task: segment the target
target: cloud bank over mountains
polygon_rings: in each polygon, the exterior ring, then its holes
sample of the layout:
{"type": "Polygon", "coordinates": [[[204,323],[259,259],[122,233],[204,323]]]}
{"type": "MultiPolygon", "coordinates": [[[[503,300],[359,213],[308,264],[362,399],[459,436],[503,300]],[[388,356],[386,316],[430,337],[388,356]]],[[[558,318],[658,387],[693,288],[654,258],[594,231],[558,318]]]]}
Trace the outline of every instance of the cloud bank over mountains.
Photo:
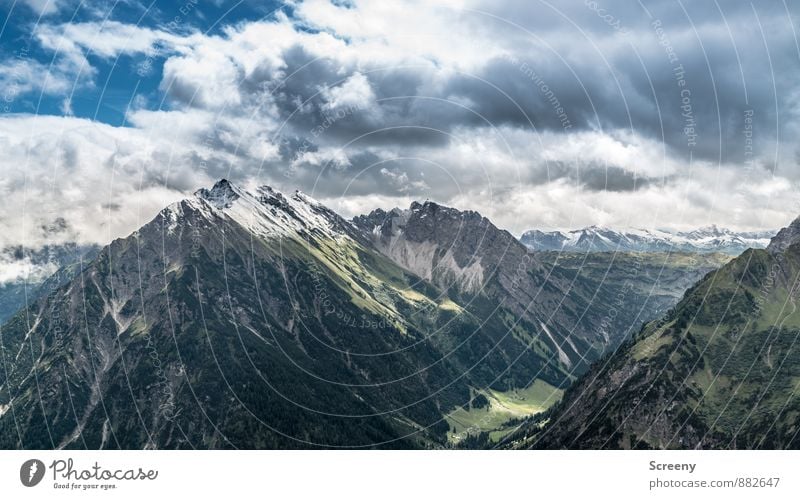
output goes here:
{"type": "Polygon", "coordinates": [[[612,1],[551,2],[423,1],[385,2],[310,0],[279,5],[262,16],[230,22],[225,16],[214,20],[214,29],[201,30],[194,24],[203,14],[203,4],[188,2],[186,12],[165,20],[143,7],[139,16],[122,16],[103,10],[70,23],[72,4],[27,2],[45,17],[32,16],[29,44],[8,52],[0,73],[8,101],[33,103],[29,112],[5,112],[0,118],[0,158],[5,173],[0,180],[0,244],[41,244],[64,239],[103,243],[136,229],[165,204],[222,176],[251,184],[269,183],[285,190],[300,188],[349,215],[426,198],[478,211],[516,233],[532,227],[565,228],[590,225],[691,228],[712,223],[745,230],[783,226],[798,213],[798,101],[800,50],[793,24],[798,6],[782,1],[709,3],[612,1]],[[97,119],[113,80],[126,79],[122,124],[97,119]],[[45,97],[63,98],[62,115],[40,113],[35,103],[45,97]],[[60,217],[67,227],[58,233],[42,229],[60,217]]]}

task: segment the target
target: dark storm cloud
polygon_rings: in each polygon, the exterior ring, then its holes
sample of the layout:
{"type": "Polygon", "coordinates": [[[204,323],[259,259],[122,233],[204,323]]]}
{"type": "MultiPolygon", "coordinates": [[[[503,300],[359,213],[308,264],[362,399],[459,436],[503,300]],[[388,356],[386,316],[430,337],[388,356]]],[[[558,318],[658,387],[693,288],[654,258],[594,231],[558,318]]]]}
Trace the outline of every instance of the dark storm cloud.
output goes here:
{"type": "Polygon", "coordinates": [[[648,186],[653,180],[648,178],[638,177],[634,173],[615,166],[610,166],[605,168],[594,168],[585,170],[582,175],[577,175],[577,181],[584,187],[593,191],[605,191],[622,192],[636,190],[648,186]]]}
{"type": "MultiPolygon", "coordinates": [[[[466,13],[461,20],[492,30],[512,48],[509,56],[489,58],[476,74],[455,72],[441,86],[426,85],[432,74],[430,68],[400,68],[363,71],[374,92],[379,115],[373,109],[351,112],[312,140],[320,144],[341,144],[357,139],[355,147],[446,146],[454,129],[505,126],[564,132],[625,129],[663,142],[668,151],[686,160],[690,154],[696,159],[735,163],[744,163],[743,134],[747,120],[751,120],[758,151],[765,154],[775,148],[776,140],[790,132],[798,117],[797,96],[798,72],[787,70],[800,62],[788,18],[781,2],[767,1],[752,7],[747,2],[729,2],[719,8],[707,2],[684,4],[673,1],[650,2],[644,7],[636,1],[619,0],[602,2],[576,2],[558,12],[544,4],[535,10],[516,1],[493,6],[491,10],[502,14],[498,20],[479,13],[466,13]]],[[[297,46],[285,54],[287,77],[276,94],[276,100],[294,133],[303,134],[326,120],[321,88],[335,88],[356,71],[329,60],[318,60],[297,46]]]]}
{"type": "Polygon", "coordinates": [[[602,191],[623,192],[634,191],[648,186],[654,183],[670,181],[668,178],[651,178],[640,175],[615,165],[602,164],[595,162],[580,163],[582,162],[570,163],[559,161],[549,161],[543,163],[537,168],[528,169],[522,181],[529,185],[542,185],[559,180],[566,180],[571,184],[581,187],[589,191],[602,191]]]}
{"type": "MultiPolygon", "coordinates": [[[[253,111],[255,117],[266,105],[274,105],[278,112],[280,132],[281,153],[284,159],[295,159],[298,149],[315,150],[322,145],[356,143],[355,147],[404,144],[440,146],[448,142],[446,131],[464,119],[453,117],[453,103],[427,99],[422,103],[416,89],[425,82],[425,75],[417,68],[387,68],[363,72],[374,92],[381,116],[376,116],[367,102],[357,102],[338,108],[330,108],[328,100],[329,92],[345,85],[354,75],[362,73],[351,67],[343,67],[339,61],[314,55],[298,44],[282,53],[282,64],[279,70],[268,64],[263,64],[242,78],[239,89],[245,106],[253,111]]],[[[192,84],[182,85],[176,83],[174,97],[185,102],[191,101],[192,84]]],[[[467,113],[462,109],[456,109],[459,114],[467,113]]]]}
{"type": "MultiPolygon", "coordinates": [[[[496,124],[530,127],[529,119],[537,129],[562,130],[601,129],[626,129],[664,141],[670,150],[685,158],[690,151],[695,158],[737,163],[743,162],[742,136],[746,117],[751,118],[760,150],[774,149],[776,139],[796,125],[798,72],[787,70],[800,64],[791,24],[781,2],[762,2],[753,7],[747,2],[727,2],[721,12],[710,2],[694,2],[687,6],[676,1],[650,2],[645,10],[638,2],[619,1],[575,2],[559,14],[543,5],[541,9],[522,8],[516,1],[495,7],[504,20],[490,19],[497,32],[511,32],[516,47],[530,47],[518,50],[510,57],[490,59],[479,74],[454,76],[448,87],[450,95],[471,100],[478,112],[496,124]],[[622,27],[624,34],[606,23],[602,16],[622,27]],[[531,33],[514,32],[511,22],[531,33]]],[[[797,8],[795,3],[789,7],[794,15],[797,8]]]]}

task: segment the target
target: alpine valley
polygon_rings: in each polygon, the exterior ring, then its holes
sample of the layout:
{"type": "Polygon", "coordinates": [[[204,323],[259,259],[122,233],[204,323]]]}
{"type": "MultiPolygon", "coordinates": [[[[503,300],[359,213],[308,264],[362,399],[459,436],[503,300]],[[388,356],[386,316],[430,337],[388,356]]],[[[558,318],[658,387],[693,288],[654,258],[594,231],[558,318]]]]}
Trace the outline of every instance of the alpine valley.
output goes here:
{"type": "Polygon", "coordinates": [[[593,368],[568,389],[562,401],[536,420],[527,422],[503,444],[515,448],[602,448],[800,449],[800,400],[796,397],[800,380],[800,315],[797,310],[798,279],[800,275],[800,218],[774,236],[766,249],[750,249],[717,270],[711,272],[686,292],[682,300],[661,318],[647,324],[613,354],[597,362],[593,368]]]}
{"type": "Polygon", "coordinates": [[[0,326],[0,448],[36,449],[243,448],[377,448],[640,446],[657,447],[791,445],[800,408],[785,396],[796,387],[793,295],[800,254],[793,242],[798,228],[782,231],[767,249],[749,250],[737,258],[717,252],[535,252],[479,214],[427,202],[389,211],[378,210],[348,221],[300,191],[287,196],[266,185],[250,191],[223,180],[165,209],[137,231],[62,268],[37,291],[39,297],[0,326]]]}

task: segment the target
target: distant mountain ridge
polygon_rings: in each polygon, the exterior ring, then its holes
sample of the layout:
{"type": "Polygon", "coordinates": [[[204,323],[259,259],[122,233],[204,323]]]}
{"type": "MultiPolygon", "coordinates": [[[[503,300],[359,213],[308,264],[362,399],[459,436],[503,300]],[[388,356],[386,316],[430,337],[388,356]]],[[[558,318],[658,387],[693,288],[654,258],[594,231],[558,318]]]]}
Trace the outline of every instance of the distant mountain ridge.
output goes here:
{"type": "Polygon", "coordinates": [[[760,249],[766,248],[776,231],[738,232],[712,225],[707,227],[685,232],[672,232],[664,230],[638,229],[617,230],[598,226],[593,226],[571,231],[553,231],[547,232],[536,230],[527,231],[520,237],[520,241],[529,248],[538,251],[601,252],[612,251],[641,252],[692,252],[703,253],[718,252],[736,256],[749,248],[760,249]]]}

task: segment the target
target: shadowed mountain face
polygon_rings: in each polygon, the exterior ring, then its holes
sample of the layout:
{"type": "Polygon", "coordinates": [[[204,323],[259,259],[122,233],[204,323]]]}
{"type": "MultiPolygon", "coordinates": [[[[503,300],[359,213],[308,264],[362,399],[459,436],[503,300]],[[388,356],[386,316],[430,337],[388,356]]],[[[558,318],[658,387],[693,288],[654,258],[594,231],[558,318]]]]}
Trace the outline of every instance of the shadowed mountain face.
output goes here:
{"type": "Polygon", "coordinates": [[[52,286],[53,291],[3,325],[0,338],[0,448],[174,448],[439,447],[461,442],[472,431],[484,431],[480,423],[464,424],[486,412],[504,417],[493,430],[506,432],[505,422],[539,413],[554,403],[566,387],[608,348],[621,341],[632,324],[664,303],[631,292],[622,303],[595,272],[560,266],[546,255],[532,254],[514,238],[474,212],[463,212],[431,203],[415,204],[407,211],[379,212],[348,222],[302,192],[287,196],[265,186],[249,193],[223,180],[168,208],[128,238],[116,240],[91,261],[52,286]]]}
{"type": "Polygon", "coordinates": [[[611,302],[610,307],[605,309],[604,321],[599,324],[599,331],[609,331],[609,337],[626,338],[639,330],[642,324],[660,317],[680,301],[687,290],[709,272],[718,269],[733,258],[728,255],[717,253],[671,253],[659,252],[647,253],[599,252],[580,253],[568,252],[537,252],[538,259],[554,274],[564,278],[584,281],[595,290],[595,295],[611,302]]]}
{"type": "Polygon", "coordinates": [[[511,446],[557,448],[704,448],[712,449],[800,448],[800,400],[796,397],[800,370],[800,314],[797,310],[798,279],[800,272],[800,219],[777,235],[766,250],[749,250],[716,271],[708,273],[664,318],[646,325],[638,335],[609,358],[602,361],[568,390],[561,404],[549,413],[549,422],[542,430],[538,424],[526,425],[509,440],[511,446]]]}

